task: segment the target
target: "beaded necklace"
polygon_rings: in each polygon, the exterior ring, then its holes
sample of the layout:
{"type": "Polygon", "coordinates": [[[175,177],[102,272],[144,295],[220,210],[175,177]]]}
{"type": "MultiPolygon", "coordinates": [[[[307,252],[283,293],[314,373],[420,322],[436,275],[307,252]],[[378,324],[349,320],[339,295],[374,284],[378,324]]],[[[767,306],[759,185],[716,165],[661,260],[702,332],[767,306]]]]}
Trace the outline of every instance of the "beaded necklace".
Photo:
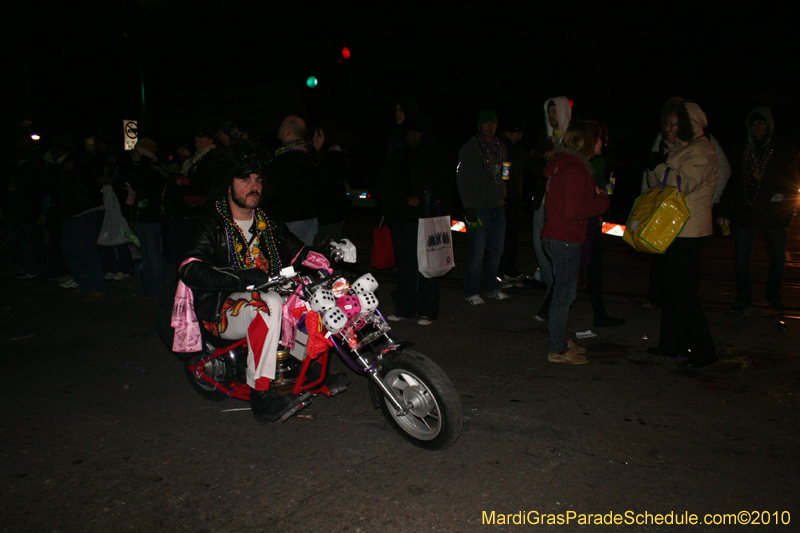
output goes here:
{"type": "Polygon", "coordinates": [[[232,218],[227,201],[221,200],[216,202],[216,210],[222,217],[225,225],[228,244],[235,269],[258,268],[270,275],[274,276],[279,274],[282,267],[272,231],[265,213],[260,209],[254,209],[253,214],[254,225],[251,229],[253,237],[258,239],[258,243],[251,249],[242,229],[232,218]],[[265,248],[268,254],[262,253],[265,248]]]}
{"type": "Polygon", "coordinates": [[[299,151],[304,153],[308,153],[308,146],[303,139],[299,139],[294,141],[291,141],[285,144],[275,152],[275,158],[285,153],[290,152],[299,151]]]}
{"type": "Polygon", "coordinates": [[[499,184],[502,180],[502,164],[504,160],[504,156],[501,143],[497,137],[488,139],[478,131],[477,137],[480,146],[483,164],[488,180],[494,184],[499,184]]]}
{"type": "Polygon", "coordinates": [[[748,205],[752,206],[755,202],[766,171],[768,161],[774,150],[771,146],[766,149],[762,163],[758,163],[755,155],[750,152],[750,150],[744,150],[742,166],[745,175],[742,178],[744,198],[748,205]],[[750,186],[756,190],[748,191],[748,182],[751,182],[750,186]],[[754,174],[758,170],[758,177],[754,174]],[[752,198],[750,194],[752,191],[752,198]]]}

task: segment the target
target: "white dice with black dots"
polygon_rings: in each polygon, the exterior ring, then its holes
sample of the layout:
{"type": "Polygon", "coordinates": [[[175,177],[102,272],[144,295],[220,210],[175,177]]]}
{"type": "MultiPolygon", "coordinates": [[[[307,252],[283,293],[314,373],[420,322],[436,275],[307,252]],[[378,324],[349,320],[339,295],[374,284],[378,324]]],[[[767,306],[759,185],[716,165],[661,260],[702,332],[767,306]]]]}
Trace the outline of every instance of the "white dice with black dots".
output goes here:
{"type": "Polygon", "coordinates": [[[323,289],[321,288],[316,291],[313,296],[311,302],[311,306],[312,310],[318,313],[321,313],[330,309],[336,305],[336,299],[332,291],[328,289],[323,289]]]}
{"type": "Polygon", "coordinates": [[[375,292],[378,287],[378,282],[371,273],[366,273],[356,280],[350,287],[358,294],[364,294],[370,292],[375,292]]]}
{"type": "Polygon", "coordinates": [[[338,307],[334,307],[324,312],[322,316],[323,324],[328,331],[333,334],[337,334],[344,328],[347,323],[348,319],[347,315],[338,307]]]}
{"type": "Polygon", "coordinates": [[[360,303],[361,312],[371,312],[378,308],[378,300],[376,296],[373,292],[369,292],[357,295],[360,303]]]}

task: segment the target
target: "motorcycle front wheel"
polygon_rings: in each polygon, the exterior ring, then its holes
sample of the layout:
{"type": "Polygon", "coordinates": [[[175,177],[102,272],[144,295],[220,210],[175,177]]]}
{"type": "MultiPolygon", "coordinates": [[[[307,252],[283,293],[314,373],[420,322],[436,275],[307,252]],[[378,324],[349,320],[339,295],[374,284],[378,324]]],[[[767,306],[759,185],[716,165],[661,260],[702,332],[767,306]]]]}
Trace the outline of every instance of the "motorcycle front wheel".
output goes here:
{"type": "MultiPolygon", "coordinates": [[[[422,354],[411,350],[406,350],[393,356],[382,365],[379,377],[402,403],[410,404],[411,408],[406,415],[400,416],[390,401],[378,390],[372,390],[383,398],[380,407],[384,415],[395,430],[409,442],[424,449],[434,450],[445,449],[455,443],[461,433],[463,416],[461,403],[452,383],[439,366],[422,354]]],[[[371,388],[380,389],[377,385],[371,383],[371,388]]]]}

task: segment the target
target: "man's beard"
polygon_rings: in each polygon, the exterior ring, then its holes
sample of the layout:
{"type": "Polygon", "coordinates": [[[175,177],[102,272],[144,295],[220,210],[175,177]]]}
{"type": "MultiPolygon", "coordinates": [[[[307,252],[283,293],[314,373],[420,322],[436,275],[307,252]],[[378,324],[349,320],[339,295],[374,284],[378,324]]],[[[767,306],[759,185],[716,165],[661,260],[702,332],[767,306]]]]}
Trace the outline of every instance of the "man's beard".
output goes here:
{"type": "Polygon", "coordinates": [[[254,192],[250,192],[247,196],[243,197],[232,193],[231,195],[231,199],[234,204],[243,209],[252,209],[258,206],[261,198],[259,193],[254,192]],[[254,207],[248,206],[246,202],[248,197],[252,195],[256,195],[259,200],[254,207]]]}

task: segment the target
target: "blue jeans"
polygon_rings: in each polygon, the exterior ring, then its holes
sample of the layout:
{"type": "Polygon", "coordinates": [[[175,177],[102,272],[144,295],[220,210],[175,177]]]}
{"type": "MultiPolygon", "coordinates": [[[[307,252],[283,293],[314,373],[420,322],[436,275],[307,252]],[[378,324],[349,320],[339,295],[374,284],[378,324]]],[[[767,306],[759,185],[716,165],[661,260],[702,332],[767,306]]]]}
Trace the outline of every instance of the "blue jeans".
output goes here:
{"type": "Polygon", "coordinates": [[[542,280],[545,284],[548,291],[552,288],[553,282],[553,272],[550,260],[543,249],[541,236],[545,221],[545,205],[542,205],[538,210],[534,211],[533,220],[533,245],[536,259],[542,275],[542,280]]]}
{"type": "Polygon", "coordinates": [[[106,293],[105,282],[97,243],[105,214],[103,210],[95,210],[76,216],[66,217],[64,221],[61,239],[61,250],[73,277],[81,290],[106,293]]]}
{"type": "MultiPolygon", "coordinates": [[[[785,228],[778,229],[761,229],[767,249],[769,265],[764,297],[769,302],[781,303],[781,290],[787,240],[787,233],[785,228]]],[[[735,228],[734,233],[736,256],[735,264],[737,293],[736,301],[748,306],[752,304],[753,294],[750,265],[757,229],[745,229],[735,228]]]]}
{"type": "Polygon", "coordinates": [[[480,293],[482,272],[485,279],[485,291],[490,294],[500,290],[500,283],[497,277],[498,269],[504,246],[505,228],[505,208],[501,206],[496,208],[476,210],[476,214],[482,224],[481,228],[467,230],[467,245],[465,265],[464,297],[469,298],[480,293]]]}
{"type": "Polygon", "coordinates": [[[567,350],[566,328],[570,307],[576,298],[582,245],[578,243],[547,238],[542,238],[543,246],[551,261],[553,275],[552,300],[550,305],[548,321],[549,347],[550,353],[559,353],[567,350]]]}
{"type": "Polygon", "coordinates": [[[142,257],[143,267],[141,287],[141,292],[146,295],[156,297],[158,296],[158,288],[165,283],[165,276],[162,253],[161,223],[140,223],[136,226],[136,233],[141,243],[140,253],[142,257]]]}

